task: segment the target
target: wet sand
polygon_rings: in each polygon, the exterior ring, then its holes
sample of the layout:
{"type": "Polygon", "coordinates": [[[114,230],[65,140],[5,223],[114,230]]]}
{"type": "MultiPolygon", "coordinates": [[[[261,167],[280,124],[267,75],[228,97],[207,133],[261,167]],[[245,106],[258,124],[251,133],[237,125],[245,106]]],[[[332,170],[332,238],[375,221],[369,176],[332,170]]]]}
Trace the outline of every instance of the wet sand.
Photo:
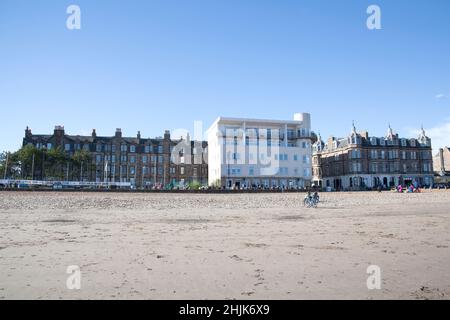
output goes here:
{"type": "Polygon", "coordinates": [[[0,299],[450,299],[450,191],[437,191],[414,194],[398,194],[389,192],[339,193],[322,193],[319,208],[311,209],[302,207],[303,194],[144,194],[108,193],[0,192],[0,299]],[[75,264],[81,269],[81,289],[71,290],[66,288],[67,268],[75,264]],[[378,265],[381,270],[381,289],[369,290],[366,285],[368,265],[378,265]]]}

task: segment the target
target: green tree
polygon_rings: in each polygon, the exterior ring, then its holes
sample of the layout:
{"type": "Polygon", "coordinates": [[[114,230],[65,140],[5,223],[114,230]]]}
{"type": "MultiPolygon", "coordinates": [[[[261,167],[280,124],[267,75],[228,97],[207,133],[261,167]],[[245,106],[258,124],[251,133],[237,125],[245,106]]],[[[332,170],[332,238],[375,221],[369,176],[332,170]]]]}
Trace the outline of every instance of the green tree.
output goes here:
{"type": "Polygon", "coordinates": [[[92,159],[91,155],[88,151],[84,150],[77,150],[74,154],[71,159],[72,171],[71,169],[72,175],[72,180],[83,180],[82,176],[83,177],[86,177],[93,169],[92,159]]]}
{"type": "Polygon", "coordinates": [[[194,190],[199,190],[201,187],[201,183],[199,181],[195,180],[190,183],[189,184],[189,189],[194,190]]]}
{"type": "Polygon", "coordinates": [[[42,151],[38,149],[30,144],[23,147],[16,152],[14,154],[13,158],[17,161],[17,165],[21,168],[21,177],[25,179],[33,179],[35,175],[36,167],[37,164],[42,162],[42,151]]]}
{"type": "Polygon", "coordinates": [[[66,154],[61,147],[56,147],[58,148],[53,148],[49,150],[44,151],[44,172],[46,180],[63,180],[65,176],[64,172],[69,160],[66,154]]]}
{"type": "Polygon", "coordinates": [[[1,174],[0,179],[3,179],[5,176],[5,169],[6,171],[6,178],[9,179],[20,179],[21,177],[21,168],[20,163],[17,158],[17,153],[5,152],[3,152],[0,157],[0,170],[1,174]]]}

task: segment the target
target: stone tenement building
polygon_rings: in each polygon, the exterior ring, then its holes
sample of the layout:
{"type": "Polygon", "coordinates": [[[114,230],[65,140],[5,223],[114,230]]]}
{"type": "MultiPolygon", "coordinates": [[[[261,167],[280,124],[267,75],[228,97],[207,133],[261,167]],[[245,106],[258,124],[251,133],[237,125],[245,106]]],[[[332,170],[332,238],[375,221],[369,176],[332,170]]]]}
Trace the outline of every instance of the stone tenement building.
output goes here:
{"type": "Polygon", "coordinates": [[[417,139],[399,138],[390,127],[385,137],[370,137],[367,131],[357,133],[354,124],[351,132],[347,138],[330,137],[326,143],[322,141],[319,134],[318,140],[313,146],[313,184],[322,187],[330,187],[335,190],[358,190],[368,188],[377,188],[378,186],[391,187],[401,184],[406,185],[416,182],[423,187],[433,184],[433,174],[431,140],[427,137],[423,128],[417,139]]]}
{"type": "MultiPolygon", "coordinates": [[[[101,182],[128,182],[137,187],[165,186],[170,183],[174,185],[184,185],[193,181],[197,181],[204,185],[208,183],[207,148],[207,141],[191,141],[188,134],[187,139],[174,140],[170,139],[170,132],[166,130],[163,137],[148,139],[142,138],[139,131],[136,137],[123,137],[121,129],[117,129],[113,137],[97,136],[95,128],[90,136],[70,135],[65,134],[64,126],[56,126],[52,135],[36,135],[27,127],[23,141],[23,145],[31,144],[40,149],[62,148],[70,158],[79,150],[85,150],[90,154],[91,164],[80,168],[76,166],[67,164],[67,176],[76,181],[101,182]]],[[[34,176],[44,178],[41,167],[37,163],[34,176]]]]}

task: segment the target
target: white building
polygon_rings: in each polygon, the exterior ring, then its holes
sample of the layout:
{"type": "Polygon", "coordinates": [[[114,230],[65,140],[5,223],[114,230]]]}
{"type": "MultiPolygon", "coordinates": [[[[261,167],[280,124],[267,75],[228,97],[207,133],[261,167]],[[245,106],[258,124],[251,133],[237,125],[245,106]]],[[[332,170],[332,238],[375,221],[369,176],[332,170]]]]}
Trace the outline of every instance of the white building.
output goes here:
{"type": "Polygon", "coordinates": [[[208,141],[208,179],[209,185],[230,188],[272,187],[293,188],[309,186],[311,178],[311,122],[309,113],[296,113],[292,121],[236,118],[229,118],[219,117],[207,131],[208,141]]]}

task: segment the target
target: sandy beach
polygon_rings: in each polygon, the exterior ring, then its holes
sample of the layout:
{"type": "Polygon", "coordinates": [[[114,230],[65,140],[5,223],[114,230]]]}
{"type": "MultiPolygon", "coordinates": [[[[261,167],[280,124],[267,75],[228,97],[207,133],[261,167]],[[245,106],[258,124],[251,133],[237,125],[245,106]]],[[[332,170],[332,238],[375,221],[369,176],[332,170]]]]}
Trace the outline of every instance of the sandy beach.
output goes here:
{"type": "Polygon", "coordinates": [[[304,193],[260,194],[174,194],[27,192],[0,192],[0,299],[450,299],[450,191],[437,190],[414,194],[399,194],[388,192],[322,193],[318,209],[303,208],[301,204],[304,193]],[[66,288],[67,266],[78,265],[81,272],[81,287],[78,291],[66,288]],[[368,265],[378,265],[381,271],[381,289],[368,290],[366,283],[368,265]]]}

